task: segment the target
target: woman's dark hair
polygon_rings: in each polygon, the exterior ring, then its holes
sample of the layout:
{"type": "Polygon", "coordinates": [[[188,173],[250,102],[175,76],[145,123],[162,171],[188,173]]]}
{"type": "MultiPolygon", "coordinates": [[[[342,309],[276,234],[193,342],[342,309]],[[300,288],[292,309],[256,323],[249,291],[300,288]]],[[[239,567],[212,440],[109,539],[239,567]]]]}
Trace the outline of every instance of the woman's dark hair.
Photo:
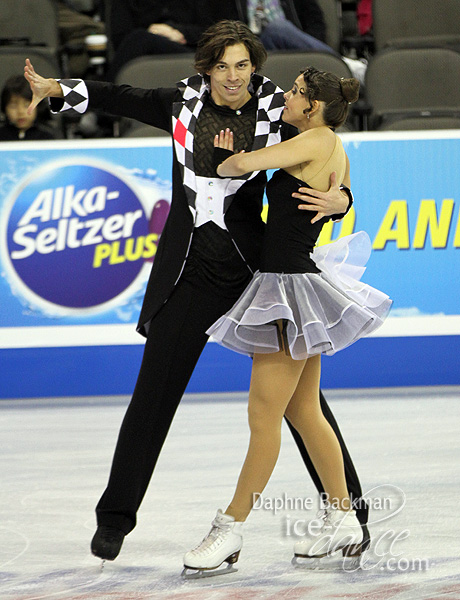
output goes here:
{"type": "Polygon", "coordinates": [[[247,49],[250,56],[251,64],[255,67],[255,71],[259,71],[262,67],[266,60],[267,56],[266,50],[256,35],[252,33],[248,26],[239,21],[223,20],[209,27],[202,35],[199,41],[195,55],[195,68],[197,72],[202,74],[206,81],[209,81],[209,76],[206,75],[221,59],[225,52],[226,48],[238,44],[243,44],[247,49]]]}
{"type": "Polygon", "coordinates": [[[302,72],[306,87],[305,95],[311,105],[312,101],[316,100],[325,102],[323,117],[325,124],[331,127],[336,128],[343,124],[347,118],[349,105],[357,101],[359,97],[359,81],[354,78],[340,78],[329,72],[324,72],[310,66],[302,72]]]}
{"type": "Polygon", "coordinates": [[[32,100],[32,93],[28,81],[21,75],[13,76],[7,79],[1,93],[1,99],[0,104],[1,112],[5,114],[6,107],[13,95],[19,96],[30,101],[32,100]]]}

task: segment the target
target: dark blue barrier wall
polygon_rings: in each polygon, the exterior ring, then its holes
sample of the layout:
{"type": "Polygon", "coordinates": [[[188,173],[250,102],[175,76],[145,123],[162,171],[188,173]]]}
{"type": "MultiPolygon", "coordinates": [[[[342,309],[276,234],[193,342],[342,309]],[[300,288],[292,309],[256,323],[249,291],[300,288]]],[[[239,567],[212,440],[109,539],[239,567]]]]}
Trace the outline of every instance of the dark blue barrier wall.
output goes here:
{"type": "MultiPolygon", "coordinates": [[[[142,346],[106,346],[95,347],[0,350],[0,398],[80,396],[107,395],[128,395],[132,393],[142,356],[142,346]]],[[[322,387],[327,388],[343,388],[436,385],[460,385],[460,370],[457,365],[460,354],[460,336],[437,336],[433,337],[371,338],[361,340],[356,344],[332,357],[323,357],[322,387]]],[[[189,393],[241,391],[249,390],[251,359],[225,349],[214,343],[208,343],[187,389],[189,393]]]]}

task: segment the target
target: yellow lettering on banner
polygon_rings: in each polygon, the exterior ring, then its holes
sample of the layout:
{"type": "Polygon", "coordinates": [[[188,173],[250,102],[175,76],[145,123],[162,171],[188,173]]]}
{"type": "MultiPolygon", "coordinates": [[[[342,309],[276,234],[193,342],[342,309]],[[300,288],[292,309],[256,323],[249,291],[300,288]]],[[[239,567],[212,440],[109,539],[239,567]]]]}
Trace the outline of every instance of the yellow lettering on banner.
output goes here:
{"type": "MultiPolygon", "coordinates": [[[[352,234],[354,229],[356,215],[353,205],[345,217],[336,225],[340,225],[340,230],[339,234],[336,239],[352,234]]],[[[317,242],[317,246],[321,246],[332,242],[333,241],[332,237],[335,223],[331,220],[324,224],[317,242]]]]}
{"type": "Polygon", "coordinates": [[[105,259],[109,259],[108,261],[110,265],[120,264],[126,261],[131,262],[139,260],[140,258],[147,259],[155,256],[157,249],[157,243],[160,236],[156,233],[152,233],[145,237],[140,235],[138,238],[130,238],[126,239],[123,253],[120,253],[120,241],[116,241],[110,244],[105,243],[97,245],[95,249],[93,261],[93,268],[99,268],[105,259]]]}
{"type": "Polygon", "coordinates": [[[150,258],[156,254],[157,247],[155,243],[159,239],[159,234],[153,233],[145,237],[141,236],[136,239],[132,238],[127,239],[124,252],[124,255],[127,261],[135,261],[142,257],[143,258],[150,258]],[[135,243],[135,249],[133,252],[134,245],[135,243]]]}
{"type": "Polygon", "coordinates": [[[460,214],[459,214],[454,240],[454,246],[455,248],[459,248],[460,246],[460,214]]]}
{"type": "Polygon", "coordinates": [[[261,216],[262,219],[265,224],[267,222],[268,210],[268,204],[265,204],[262,209],[261,216]]]}
{"type": "Polygon", "coordinates": [[[392,200],[378,231],[373,244],[373,249],[378,250],[384,249],[387,241],[396,241],[397,248],[404,249],[409,249],[410,245],[409,232],[408,212],[407,201],[403,200],[392,200]]]}
{"type": "Polygon", "coordinates": [[[95,247],[93,262],[93,268],[99,268],[101,265],[104,259],[109,257],[111,252],[111,245],[106,243],[100,244],[95,247]]]}
{"type": "Polygon", "coordinates": [[[133,262],[137,260],[141,257],[144,247],[144,236],[141,236],[136,239],[130,238],[126,240],[125,251],[124,253],[127,260],[133,262]],[[134,248],[134,243],[135,245],[135,251],[134,248]]]}
{"type": "Polygon", "coordinates": [[[157,242],[159,238],[159,234],[153,233],[147,236],[145,240],[145,249],[142,255],[145,259],[155,256],[157,250],[157,246],[156,242],[157,242]]]}
{"type": "Polygon", "coordinates": [[[112,250],[109,261],[109,264],[120,264],[124,262],[126,260],[124,255],[119,256],[120,244],[120,243],[121,242],[117,241],[112,243],[112,250]]]}
{"type": "Polygon", "coordinates": [[[454,204],[454,199],[444,199],[442,204],[440,216],[438,222],[437,210],[435,200],[429,199],[421,200],[414,237],[413,247],[419,249],[425,247],[427,234],[429,228],[431,235],[431,244],[433,248],[446,248],[454,204]]]}

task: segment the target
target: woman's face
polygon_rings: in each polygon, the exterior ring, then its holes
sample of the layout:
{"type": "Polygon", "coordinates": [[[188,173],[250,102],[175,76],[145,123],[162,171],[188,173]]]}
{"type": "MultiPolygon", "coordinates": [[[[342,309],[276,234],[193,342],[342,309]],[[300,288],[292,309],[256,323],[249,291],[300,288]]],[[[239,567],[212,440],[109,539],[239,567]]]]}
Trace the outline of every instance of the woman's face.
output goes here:
{"type": "Polygon", "coordinates": [[[30,103],[29,100],[18,95],[13,94],[5,107],[5,113],[9,122],[22,131],[26,131],[34,124],[36,117],[36,109],[33,110],[31,114],[27,114],[27,109],[30,103]]]}
{"type": "Polygon", "coordinates": [[[306,86],[303,75],[299,75],[295,81],[291,90],[290,90],[284,94],[285,104],[284,110],[282,114],[282,119],[287,123],[300,128],[299,126],[305,123],[308,118],[307,115],[311,107],[306,94],[306,86]]]}

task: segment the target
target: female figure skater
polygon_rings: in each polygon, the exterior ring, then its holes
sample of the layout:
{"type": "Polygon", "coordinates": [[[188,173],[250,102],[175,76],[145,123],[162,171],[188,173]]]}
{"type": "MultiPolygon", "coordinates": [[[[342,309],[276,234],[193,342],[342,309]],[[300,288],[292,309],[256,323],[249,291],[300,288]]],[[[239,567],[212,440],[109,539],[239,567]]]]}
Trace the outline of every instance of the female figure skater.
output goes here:
{"type": "Polygon", "coordinates": [[[355,79],[342,79],[311,67],[297,78],[292,89],[285,94],[284,121],[298,128],[299,134],[291,140],[253,152],[233,154],[232,131],[220,131],[215,140],[217,162],[228,156],[217,168],[218,176],[239,177],[251,171],[278,168],[267,186],[269,209],[261,266],[236,304],[207,331],[219,344],[253,357],[248,411],[250,430],[250,443],[233,498],[224,513],[219,510],[209,533],[199,545],[184,555],[184,569],[213,570],[226,561],[229,567],[237,561],[242,545],[242,525],[268,481],[278,458],[282,420],[284,416],[302,436],[327,495],[327,503],[320,529],[295,544],[295,556],[316,558],[341,550],[344,556],[358,556],[361,552],[362,530],[351,504],[346,484],[342,454],[336,435],[322,413],[319,400],[320,358],[322,353],[332,354],[379,327],[392,305],[388,296],[359,281],[367,255],[358,267],[345,261],[346,276],[337,275],[335,266],[358,251],[371,252],[368,235],[361,232],[312,252],[322,227],[328,219],[320,214],[299,219],[298,202],[291,195],[299,186],[328,190],[331,173],[335,172],[338,182],[350,186],[349,163],[340,139],[333,131],[346,120],[349,104],[358,99],[359,82],[355,79]],[[358,277],[350,278],[350,269],[358,270],[358,277]],[[325,264],[321,270],[314,261],[325,264]],[[318,253],[326,256],[320,262],[318,253]]]}

